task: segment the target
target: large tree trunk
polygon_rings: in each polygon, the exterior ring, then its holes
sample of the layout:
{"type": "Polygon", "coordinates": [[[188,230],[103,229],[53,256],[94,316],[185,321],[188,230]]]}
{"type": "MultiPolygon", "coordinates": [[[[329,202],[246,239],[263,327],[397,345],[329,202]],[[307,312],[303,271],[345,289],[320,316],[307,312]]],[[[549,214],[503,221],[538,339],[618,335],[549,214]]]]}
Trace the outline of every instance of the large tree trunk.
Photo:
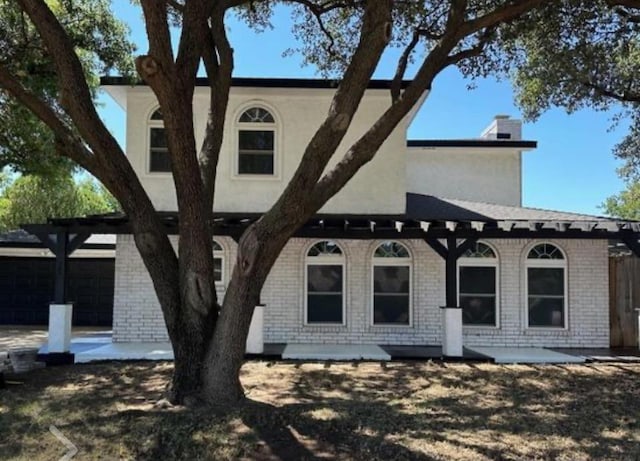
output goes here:
{"type": "Polygon", "coordinates": [[[193,309],[180,309],[181,313],[180,318],[175,324],[168,328],[174,353],[174,371],[167,397],[173,404],[188,404],[199,400],[202,389],[202,373],[206,355],[205,351],[211,339],[215,322],[215,313],[218,309],[212,309],[211,314],[207,316],[202,316],[193,309]]]}
{"type": "Polygon", "coordinates": [[[207,352],[202,378],[203,383],[202,396],[206,402],[218,405],[232,405],[244,397],[244,392],[239,379],[239,374],[244,358],[246,343],[246,339],[254,307],[258,303],[262,283],[253,283],[248,279],[244,278],[240,280],[235,279],[229,286],[221,314],[216,326],[215,332],[207,352]]]}

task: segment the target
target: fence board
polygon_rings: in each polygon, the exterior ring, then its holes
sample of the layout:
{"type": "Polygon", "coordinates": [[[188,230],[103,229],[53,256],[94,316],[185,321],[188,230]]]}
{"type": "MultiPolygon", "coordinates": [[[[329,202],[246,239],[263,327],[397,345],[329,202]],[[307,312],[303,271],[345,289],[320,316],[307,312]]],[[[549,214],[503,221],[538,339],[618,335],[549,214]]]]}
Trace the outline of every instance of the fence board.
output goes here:
{"type": "Polygon", "coordinates": [[[609,263],[610,305],[610,341],[611,347],[638,347],[638,313],[636,309],[640,308],[640,258],[633,256],[610,256],[609,263]]]}

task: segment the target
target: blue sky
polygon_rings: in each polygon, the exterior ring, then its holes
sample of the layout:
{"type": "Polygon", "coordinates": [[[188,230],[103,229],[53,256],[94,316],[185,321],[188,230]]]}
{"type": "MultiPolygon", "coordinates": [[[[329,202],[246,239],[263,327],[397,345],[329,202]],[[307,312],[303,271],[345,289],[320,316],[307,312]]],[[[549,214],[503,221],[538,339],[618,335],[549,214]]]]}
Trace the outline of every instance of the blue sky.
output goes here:
{"type": "MultiPolygon", "coordinates": [[[[536,122],[526,123],[523,128],[523,138],[538,141],[538,149],[524,154],[523,167],[523,205],[593,214],[602,214],[599,206],[607,197],[620,191],[625,186],[615,173],[619,163],[613,158],[612,148],[624,136],[626,127],[624,123],[612,130],[611,118],[613,114],[584,110],[568,115],[561,109],[553,109],[542,115],[536,122]]],[[[477,137],[497,113],[519,117],[520,113],[514,104],[513,90],[509,82],[492,79],[475,80],[476,88],[470,91],[466,86],[471,82],[463,78],[456,69],[449,69],[438,76],[431,93],[410,128],[409,137],[413,139],[477,137]]],[[[258,34],[234,19],[230,23],[230,37],[235,53],[235,77],[319,77],[312,67],[302,67],[300,56],[282,57],[283,51],[290,46],[292,38],[288,14],[283,9],[274,19],[275,29],[258,34]]],[[[146,38],[139,10],[127,1],[113,1],[116,14],[131,26],[133,40],[138,44],[140,54],[146,51],[146,38]]],[[[102,96],[101,114],[108,126],[123,145],[124,139],[124,112],[106,96],[102,96]]],[[[393,55],[386,55],[375,74],[375,78],[391,78],[394,70],[393,55]]]]}

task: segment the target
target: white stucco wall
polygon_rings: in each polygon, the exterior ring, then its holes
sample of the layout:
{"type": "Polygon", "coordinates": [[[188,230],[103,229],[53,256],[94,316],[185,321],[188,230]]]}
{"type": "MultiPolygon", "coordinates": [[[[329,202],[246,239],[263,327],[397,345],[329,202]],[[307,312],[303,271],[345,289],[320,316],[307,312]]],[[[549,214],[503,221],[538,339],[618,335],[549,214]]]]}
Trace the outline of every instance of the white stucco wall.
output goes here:
{"type": "Polygon", "coordinates": [[[410,192],[441,197],[517,206],[521,206],[521,152],[514,148],[463,148],[441,147],[434,148],[410,147],[407,151],[407,191],[410,192]]]}
{"type": "MultiPolygon", "coordinates": [[[[346,326],[303,326],[304,287],[304,253],[315,240],[293,238],[279,257],[263,289],[262,301],[265,305],[265,342],[357,344],[355,343],[441,345],[442,318],[439,306],[444,305],[444,263],[423,240],[402,241],[412,251],[412,325],[408,327],[383,327],[371,325],[371,254],[379,242],[359,240],[338,241],[346,254],[346,326]]],[[[497,251],[500,263],[499,276],[499,328],[464,328],[464,345],[587,347],[609,347],[608,274],[607,241],[571,240],[552,241],[567,253],[568,303],[568,330],[527,329],[524,293],[525,277],[523,261],[532,241],[513,239],[488,241],[497,251]]],[[[118,236],[114,309],[114,341],[166,341],[167,337],[161,313],[150,281],[135,247],[131,236],[118,236]]],[[[230,238],[218,238],[225,250],[224,272],[227,278],[235,259],[236,245],[230,238]]],[[[218,293],[223,296],[224,288],[219,287],[218,293]]]]}
{"type": "MultiPolygon", "coordinates": [[[[267,210],[275,201],[297,168],[305,147],[327,114],[334,90],[328,89],[264,88],[233,87],[230,94],[224,139],[218,169],[214,210],[224,212],[257,212],[267,210]],[[236,174],[237,134],[234,121],[253,104],[269,110],[276,117],[275,177],[241,177],[236,174]]],[[[373,161],[363,167],[344,189],[320,211],[329,213],[404,213],[406,187],[404,154],[408,121],[404,121],[385,142],[373,161]]],[[[135,87],[126,89],[127,132],[126,139],[126,153],[157,209],[167,211],[176,210],[175,190],[171,176],[165,173],[148,173],[148,135],[147,120],[157,105],[155,98],[147,87],[135,87]]],[[[362,135],[388,106],[390,101],[388,90],[368,90],[345,138],[331,161],[330,166],[339,160],[350,145],[362,135]]],[[[206,122],[208,102],[208,88],[198,87],[194,99],[195,126],[197,145],[201,144],[206,122]]]]}

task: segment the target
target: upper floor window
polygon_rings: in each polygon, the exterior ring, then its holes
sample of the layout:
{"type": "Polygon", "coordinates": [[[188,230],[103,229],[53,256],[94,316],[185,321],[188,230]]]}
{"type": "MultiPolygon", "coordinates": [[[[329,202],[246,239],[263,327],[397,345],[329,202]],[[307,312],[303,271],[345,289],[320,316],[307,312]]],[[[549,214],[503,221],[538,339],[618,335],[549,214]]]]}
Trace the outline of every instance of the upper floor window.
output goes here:
{"type": "Polygon", "coordinates": [[[238,175],[256,175],[275,176],[275,132],[276,126],[274,116],[268,111],[260,107],[252,107],[242,113],[238,120],[238,175]]]}
{"type": "Polygon", "coordinates": [[[566,259],[562,251],[557,246],[547,243],[542,243],[533,247],[529,252],[526,260],[527,316],[529,327],[544,327],[567,328],[567,306],[566,259]]]}
{"type": "Polygon", "coordinates": [[[344,324],[344,292],[345,282],[344,275],[345,259],[341,248],[334,241],[321,241],[312,246],[309,250],[306,259],[306,324],[344,324]]]}
{"type": "Polygon", "coordinates": [[[373,325],[411,325],[411,259],[410,254],[406,247],[397,242],[387,241],[379,245],[374,252],[373,259],[373,325]]]}
{"type": "Polygon", "coordinates": [[[151,115],[148,122],[149,130],[149,171],[154,173],[159,172],[171,172],[171,166],[162,113],[158,108],[151,115]]]}
{"type": "Polygon", "coordinates": [[[498,259],[494,250],[488,245],[478,241],[474,246],[465,252],[458,261],[459,282],[458,286],[459,290],[458,294],[460,307],[462,308],[463,324],[473,326],[497,326],[498,313],[497,286],[497,277],[498,259]]]}

